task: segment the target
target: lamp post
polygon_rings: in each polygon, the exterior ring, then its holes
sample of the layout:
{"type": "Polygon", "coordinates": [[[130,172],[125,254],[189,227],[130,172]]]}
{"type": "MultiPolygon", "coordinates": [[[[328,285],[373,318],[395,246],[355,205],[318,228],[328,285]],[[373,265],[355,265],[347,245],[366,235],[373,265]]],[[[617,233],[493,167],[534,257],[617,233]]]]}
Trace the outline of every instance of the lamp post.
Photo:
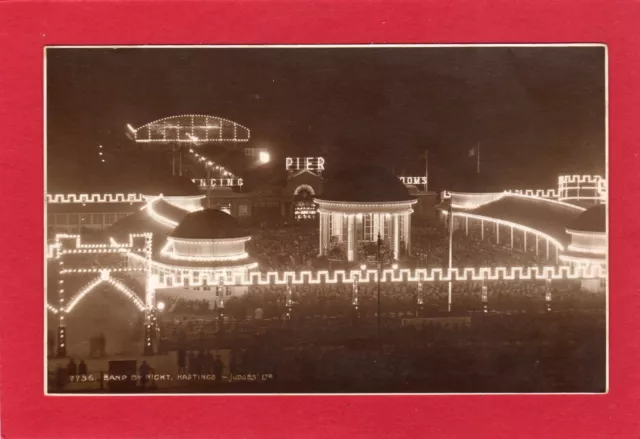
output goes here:
{"type": "Polygon", "coordinates": [[[453,241],[453,220],[452,203],[450,198],[449,203],[449,275],[450,279],[448,285],[448,312],[451,312],[452,308],[452,282],[451,278],[452,274],[452,267],[453,247],[452,245],[453,241]]]}
{"type": "Polygon", "coordinates": [[[359,281],[359,274],[356,273],[354,277],[352,293],[352,299],[354,324],[357,324],[359,319],[358,307],[359,303],[358,293],[359,281]]]}
{"type": "Polygon", "coordinates": [[[218,281],[216,296],[220,297],[219,302],[217,309],[218,315],[218,331],[223,334],[224,330],[224,296],[225,290],[224,283],[224,279],[221,275],[218,281]]]}
{"type": "Polygon", "coordinates": [[[418,308],[417,313],[417,317],[423,317],[424,300],[423,289],[423,274],[421,273],[419,277],[419,279],[417,289],[417,302],[418,308]]]}
{"type": "Polygon", "coordinates": [[[377,260],[378,264],[377,287],[377,320],[376,324],[377,328],[377,336],[380,340],[380,332],[381,324],[380,326],[381,316],[381,282],[382,272],[383,258],[387,257],[394,263],[396,254],[391,250],[386,251],[382,251],[382,241],[380,233],[378,233],[377,240],[377,260]]]}
{"type": "Polygon", "coordinates": [[[546,280],[545,293],[545,308],[546,312],[551,312],[552,308],[551,309],[552,295],[550,284],[552,280],[548,279],[546,280]]]}
{"type": "Polygon", "coordinates": [[[484,284],[484,279],[483,281],[482,290],[481,294],[481,298],[483,306],[483,312],[486,313],[488,312],[488,292],[487,288],[484,284]]]}
{"type": "Polygon", "coordinates": [[[291,279],[289,279],[287,283],[286,299],[285,303],[286,311],[286,317],[287,321],[291,321],[292,317],[292,292],[291,279]]]}

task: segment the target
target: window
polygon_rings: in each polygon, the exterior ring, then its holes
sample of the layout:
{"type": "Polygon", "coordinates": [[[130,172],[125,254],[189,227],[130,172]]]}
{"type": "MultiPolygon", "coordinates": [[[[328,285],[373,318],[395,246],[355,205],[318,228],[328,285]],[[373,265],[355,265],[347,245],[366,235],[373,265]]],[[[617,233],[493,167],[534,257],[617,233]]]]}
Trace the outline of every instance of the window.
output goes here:
{"type": "Polygon", "coordinates": [[[240,204],[238,207],[238,214],[240,217],[244,217],[249,216],[249,206],[246,204],[240,204]]]}
{"type": "Polygon", "coordinates": [[[55,220],[56,216],[53,214],[48,214],[47,217],[47,224],[49,225],[53,225],[55,224],[55,220]]]}
{"type": "Polygon", "coordinates": [[[112,213],[106,213],[108,214],[104,214],[104,221],[105,225],[111,225],[116,222],[116,215],[112,213]]]}
{"type": "Polygon", "coordinates": [[[69,214],[68,217],[68,224],[71,225],[75,225],[79,224],[79,218],[78,214],[69,214]]]}
{"type": "Polygon", "coordinates": [[[97,225],[102,225],[103,215],[104,214],[92,214],[92,224],[97,225]]]}
{"type": "Polygon", "coordinates": [[[68,219],[66,214],[57,214],[55,215],[56,219],[55,223],[58,225],[66,225],[67,223],[67,219],[68,219]]]}

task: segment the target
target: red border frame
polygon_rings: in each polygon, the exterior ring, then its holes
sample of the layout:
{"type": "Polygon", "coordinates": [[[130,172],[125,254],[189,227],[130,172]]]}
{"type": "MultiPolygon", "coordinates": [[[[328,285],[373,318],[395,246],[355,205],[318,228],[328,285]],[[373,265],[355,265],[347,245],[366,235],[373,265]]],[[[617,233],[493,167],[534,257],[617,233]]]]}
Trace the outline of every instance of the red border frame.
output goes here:
{"type": "Polygon", "coordinates": [[[306,3],[259,2],[236,4],[204,2],[187,6],[178,2],[92,2],[0,4],[0,46],[3,59],[0,68],[0,120],[3,125],[0,176],[5,209],[0,216],[3,250],[0,261],[3,284],[0,292],[2,421],[3,437],[213,437],[403,437],[407,436],[459,438],[476,437],[638,438],[640,434],[640,340],[637,332],[640,282],[633,268],[638,267],[640,247],[632,242],[640,237],[637,225],[640,165],[639,107],[640,35],[633,25],[640,22],[640,3],[628,1],[489,2],[485,0],[449,2],[443,1],[418,4],[312,2],[306,3]],[[482,43],[603,42],[609,45],[610,77],[610,226],[611,257],[610,394],[597,396],[485,396],[303,397],[185,397],[67,398],[45,397],[42,392],[43,184],[43,45],[100,44],[371,43],[482,43]]]}

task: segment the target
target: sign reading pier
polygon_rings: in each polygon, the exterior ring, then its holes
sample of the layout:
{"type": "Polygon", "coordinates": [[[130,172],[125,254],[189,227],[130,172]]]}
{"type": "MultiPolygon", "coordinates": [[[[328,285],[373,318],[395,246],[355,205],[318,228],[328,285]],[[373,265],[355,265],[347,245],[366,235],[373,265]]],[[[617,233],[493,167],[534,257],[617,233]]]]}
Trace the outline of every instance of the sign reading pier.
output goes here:
{"type": "Polygon", "coordinates": [[[324,171],[325,158],[321,157],[287,157],[285,163],[286,170],[291,172],[302,171],[309,171],[317,173],[324,171]]]}

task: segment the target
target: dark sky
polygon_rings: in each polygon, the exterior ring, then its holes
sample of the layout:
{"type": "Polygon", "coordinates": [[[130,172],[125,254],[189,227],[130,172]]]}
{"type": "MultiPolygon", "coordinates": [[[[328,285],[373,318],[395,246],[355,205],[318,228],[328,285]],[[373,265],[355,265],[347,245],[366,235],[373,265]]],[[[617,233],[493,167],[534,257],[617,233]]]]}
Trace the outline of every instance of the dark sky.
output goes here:
{"type": "MultiPolygon", "coordinates": [[[[425,167],[419,156],[429,149],[431,176],[441,187],[475,172],[475,163],[467,152],[480,141],[482,152],[482,176],[506,187],[553,187],[558,173],[605,173],[605,84],[604,48],[425,48],[180,49],[49,49],[47,54],[49,175],[74,174],[72,162],[83,172],[100,166],[96,153],[99,143],[108,149],[136,147],[125,135],[127,122],[136,127],[162,117],[187,113],[208,114],[233,120],[252,129],[251,146],[267,146],[283,163],[286,155],[319,155],[320,148],[327,148],[327,168],[347,167],[365,162],[383,165],[397,173],[420,174],[425,167]]],[[[120,168],[111,161],[113,173],[120,168]]],[[[126,160],[120,153],[116,162],[126,160]]]]}

